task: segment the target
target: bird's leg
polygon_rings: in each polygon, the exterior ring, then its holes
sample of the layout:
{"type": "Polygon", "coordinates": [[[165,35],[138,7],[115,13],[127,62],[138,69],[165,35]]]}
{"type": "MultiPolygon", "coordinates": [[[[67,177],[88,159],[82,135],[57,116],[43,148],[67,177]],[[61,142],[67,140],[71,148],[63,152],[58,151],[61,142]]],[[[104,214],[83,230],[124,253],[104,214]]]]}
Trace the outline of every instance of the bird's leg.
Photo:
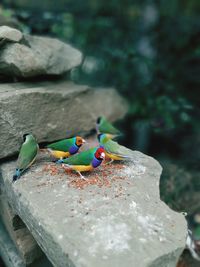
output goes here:
{"type": "Polygon", "coordinates": [[[79,175],[81,178],[82,179],[86,181],[87,181],[87,178],[84,177],[80,172],[81,171],[76,171],[79,175]]]}
{"type": "Polygon", "coordinates": [[[111,164],[114,160],[113,159],[109,159],[111,160],[107,162],[106,165],[111,164]]]}
{"type": "Polygon", "coordinates": [[[61,166],[66,170],[69,170],[70,168],[64,164],[62,162],[61,166]]]}

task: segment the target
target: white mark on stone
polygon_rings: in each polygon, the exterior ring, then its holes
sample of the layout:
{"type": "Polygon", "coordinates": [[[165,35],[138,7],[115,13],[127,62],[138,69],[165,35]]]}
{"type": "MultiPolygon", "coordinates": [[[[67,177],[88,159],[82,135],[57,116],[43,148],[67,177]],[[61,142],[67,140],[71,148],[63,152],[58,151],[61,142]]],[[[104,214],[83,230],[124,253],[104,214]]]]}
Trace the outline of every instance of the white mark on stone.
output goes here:
{"type": "Polygon", "coordinates": [[[105,217],[96,220],[96,224],[92,226],[90,231],[89,233],[93,240],[92,243],[91,241],[92,245],[93,246],[89,247],[89,251],[94,257],[97,252],[102,250],[107,251],[113,250],[112,251],[112,252],[119,253],[129,249],[129,246],[128,241],[131,239],[130,230],[126,223],[121,223],[115,221],[114,216],[109,217],[105,217]]]}
{"type": "Polygon", "coordinates": [[[127,176],[131,178],[132,177],[139,176],[144,174],[146,170],[146,167],[142,165],[137,165],[139,164],[129,167],[127,165],[126,169],[125,167],[121,173],[123,175],[127,176]]]}
{"type": "Polygon", "coordinates": [[[47,123],[48,128],[55,129],[57,128],[57,125],[55,124],[47,123]]]}
{"type": "Polygon", "coordinates": [[[76,249],[73,254],[76,258],[78,255],[78,251],[76,249]]]}
{"type": "Polygon", "coordinates": [[[160,242],[162,242],[166,241],[166,239],[160,236],[159,239],[160,242]]]}
{"type": "Polygon", "coordinates": [[[61,233],[58,237],[59,240],[62,240],[63,239],[63,235],[61,233]]]}
{"type": "Polygon", "coordinates": [[[146,216],[139,215],[137,218],[139,225],[139,227],[145,236],[151,237],[152,236],[158,235],[159,240],[162,239],[162,243],[165,239],[165,237],[163,227],[163,223],[159,222],[157,218],[155,216],[149,215],[144,215],[146,216]]]}
{"type": "Polygon", "coordinates": [[[134,201],[132,201],[129,205],[130,209],[135,209],[137,206],[136,202],[134,201]]]}
{"type": "Polygon", "coordinates": [[[139,238],[139,241],[143,243],[147,243],[147,240],[144,238],[139,238]]]}

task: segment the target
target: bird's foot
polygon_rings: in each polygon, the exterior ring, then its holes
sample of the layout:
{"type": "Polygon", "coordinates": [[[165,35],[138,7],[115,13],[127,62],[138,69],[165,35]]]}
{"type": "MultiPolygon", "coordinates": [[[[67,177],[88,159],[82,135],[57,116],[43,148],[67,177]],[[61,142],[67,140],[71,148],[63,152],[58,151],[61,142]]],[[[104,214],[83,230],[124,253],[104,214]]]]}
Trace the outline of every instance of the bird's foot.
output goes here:
{"type": "Polygon", "coordinates": [[[80,178],[84,180],[85,181],[89,180],[83,176],[79,171],[76,172],[79,174],[80,178]]]}
{"type": "Polygon", "coordinates": [[[110,161],[106,162],[106,166],[107,165],[111,164],[114,160],[112,158],[110,161]]]}

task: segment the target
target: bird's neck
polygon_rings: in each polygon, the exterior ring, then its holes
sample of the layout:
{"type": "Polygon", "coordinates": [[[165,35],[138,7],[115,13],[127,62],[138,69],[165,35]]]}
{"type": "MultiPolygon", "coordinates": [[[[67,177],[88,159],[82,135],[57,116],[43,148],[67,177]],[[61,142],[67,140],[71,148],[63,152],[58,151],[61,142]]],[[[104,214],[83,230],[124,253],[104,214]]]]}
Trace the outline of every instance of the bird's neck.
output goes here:
{"type": "Polygon", "coordinates": [[[70,149],[69,151],[71,155],[72,155],[78,152],[79,148],[77,145],[73,145],[70,149]]]}
{"type": "Polygon", "coordinates": [[[94,158],[92,161],[92,165],[94,169],[95,168],[99,166],[101,164],[102,160],[100,160],[95,157],[94,158]]]}

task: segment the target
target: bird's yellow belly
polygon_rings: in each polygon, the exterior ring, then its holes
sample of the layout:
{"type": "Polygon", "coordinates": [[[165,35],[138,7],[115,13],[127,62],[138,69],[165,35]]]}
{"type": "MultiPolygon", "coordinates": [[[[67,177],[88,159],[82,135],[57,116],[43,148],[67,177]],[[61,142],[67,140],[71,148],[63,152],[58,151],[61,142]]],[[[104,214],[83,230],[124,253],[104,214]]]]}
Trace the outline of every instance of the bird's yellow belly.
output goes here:
{"type": "Polygon", "coordinates": [[[93,168],[91,165],[85,166],[87,165],[68,165],[71,169],[81,172],[91,171],[93,168]]]}
{"type": "Polygon", "coordinates": [[[50,151],[53,156],[54,157],[58,159],[62,158],[66,158],[70,156],[70,153],[68,152],[58,151],[54,150],[50,150],[50,151]]]}
{"type": "Polygon", "coordinates": [[[106,156],[107,156],[112,159],[115,160],[123,160],[123,158],[114,154],[111,154],[106,152],[106,156]]]}

